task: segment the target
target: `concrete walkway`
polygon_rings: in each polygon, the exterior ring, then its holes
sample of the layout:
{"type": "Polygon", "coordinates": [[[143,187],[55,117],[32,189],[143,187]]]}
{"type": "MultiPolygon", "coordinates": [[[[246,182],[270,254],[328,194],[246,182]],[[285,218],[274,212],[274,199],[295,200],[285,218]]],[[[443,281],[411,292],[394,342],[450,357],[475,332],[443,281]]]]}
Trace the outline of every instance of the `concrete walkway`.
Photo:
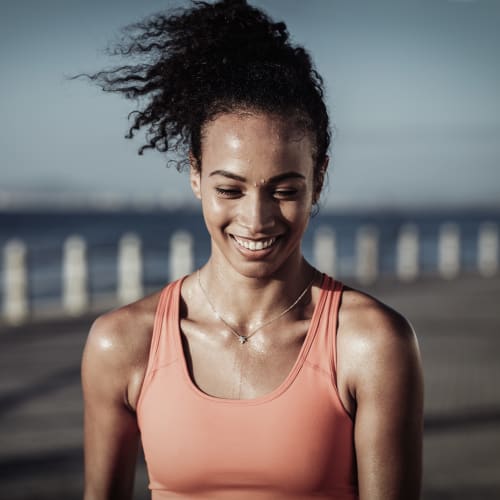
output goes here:
{"type": "MultiPolygon", "coordinates": [[[[385,282],[366,289],[405,314],[417,330],[423,355],[426,389],[423,500],[499,500],[500,493],[500,279],[463,278],[455,281],[422,280],[410,285],[385,282]]],[[[77,320],[48,320],[13,328],[0,327],[0,499],[10,500],[81,499],[82,475],[82,409],[79,370],[80,357],[86,334],[94,317],[84,317],[77,320]]],[[[138,463],[135,499],[149,499],[144,463],[138,463]]]]}

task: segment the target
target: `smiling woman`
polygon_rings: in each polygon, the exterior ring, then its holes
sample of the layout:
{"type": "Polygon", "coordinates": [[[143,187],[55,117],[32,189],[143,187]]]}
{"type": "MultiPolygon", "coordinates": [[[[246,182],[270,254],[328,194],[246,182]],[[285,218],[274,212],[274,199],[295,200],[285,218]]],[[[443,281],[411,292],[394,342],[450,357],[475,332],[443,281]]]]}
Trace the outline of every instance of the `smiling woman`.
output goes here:
{"type": "Polygon", "coordinates": [[[310,135],[301,133],[293,122],[287,122],[281,117],[255,111],[242,113],[233,112],[222,115],[206,126],[202,148],[203,169],[191,169],[191,183],[195,194],[201,201],[206,225],[212,239],[212,261],[229,263],[225,280],[230,277],[227,273],[262,279],[274,273],[277,279],[283,279],[286,273],[299,269],[303,266],[300,242],[306,228],[314,199],[314,168],[310,135]]]}
{"type": "Polygon", "coordinates": [[[149,141],[144,147],[184,154],[189,165],[191,189],[200,201],[212,248],[208,262],[195,273],[167,285],[159,292],[97,318],[91,330],[82,361],[85,414],[85,499],[130,498],[139,438],[144,447],[153,499],[181,498],[276,499],[294,498],[411,500],[419,497],[421,461],[422,387],[418,349],[414,333],[405,319],[386,305],[317,271],[305,259],[300,245],[312,211],[319,198],[328,164],[329,129],[321,82],[305,49],[291,44],[284,23],[275,23],[243,0],[224,0],[214,3],[194,2],[193,7],[177,13],[158,14],[130,28],[130,37],[117,52],[141,57],[141,63],[91,75],[104,89],[143,99],[144,107],[135,113],[130,135],[147,126],[149,141]]]}

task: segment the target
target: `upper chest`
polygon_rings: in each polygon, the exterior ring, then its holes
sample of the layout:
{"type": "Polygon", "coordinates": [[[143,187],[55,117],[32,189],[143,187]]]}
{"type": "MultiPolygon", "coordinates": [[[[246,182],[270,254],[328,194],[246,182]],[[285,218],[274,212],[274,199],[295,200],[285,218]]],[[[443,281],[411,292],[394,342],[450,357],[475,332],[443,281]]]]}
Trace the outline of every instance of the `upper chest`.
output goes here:
{"type": "Polygon", "coordinates": [[[244,344],[240,343],[236,335],[223,325],[197,323],[186,319],[180,322],[183,358],[192,381],[202,392],[215,397],[229,399],[251,399],[258,398],[270,393],[285,381],[298,361],[309,330],[310,320],[282,321],[253,334],[244,344]]]}

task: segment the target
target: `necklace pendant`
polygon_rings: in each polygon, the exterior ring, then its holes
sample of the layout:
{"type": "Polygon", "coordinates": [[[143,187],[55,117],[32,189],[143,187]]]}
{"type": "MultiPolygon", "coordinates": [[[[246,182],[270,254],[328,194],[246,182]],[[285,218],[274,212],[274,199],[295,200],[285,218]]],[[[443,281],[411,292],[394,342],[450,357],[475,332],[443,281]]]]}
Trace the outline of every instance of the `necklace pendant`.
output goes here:
{"type": "Polygon", "coordinates": [[[248,338],[248,337],[242,335],[238,335],[238,339],[241,345],[242,344],[243,344],[247,342],[248,338]]]}

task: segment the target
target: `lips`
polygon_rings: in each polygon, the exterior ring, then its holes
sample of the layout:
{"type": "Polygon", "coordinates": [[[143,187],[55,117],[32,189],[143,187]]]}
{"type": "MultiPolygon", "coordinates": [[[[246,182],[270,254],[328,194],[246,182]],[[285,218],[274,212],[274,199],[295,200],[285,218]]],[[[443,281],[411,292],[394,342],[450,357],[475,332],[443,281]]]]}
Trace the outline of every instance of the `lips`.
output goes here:
{"type": "Polygon", "coordinates": [[[233,238],[239,246],[251,251],[258,251],[266,249],[270,247],[275,243],[278,238],[276,237],[272,237],[267,239],[263,239],[255,240],[243,238],[233,235],[232,236],[233,238]]]}

